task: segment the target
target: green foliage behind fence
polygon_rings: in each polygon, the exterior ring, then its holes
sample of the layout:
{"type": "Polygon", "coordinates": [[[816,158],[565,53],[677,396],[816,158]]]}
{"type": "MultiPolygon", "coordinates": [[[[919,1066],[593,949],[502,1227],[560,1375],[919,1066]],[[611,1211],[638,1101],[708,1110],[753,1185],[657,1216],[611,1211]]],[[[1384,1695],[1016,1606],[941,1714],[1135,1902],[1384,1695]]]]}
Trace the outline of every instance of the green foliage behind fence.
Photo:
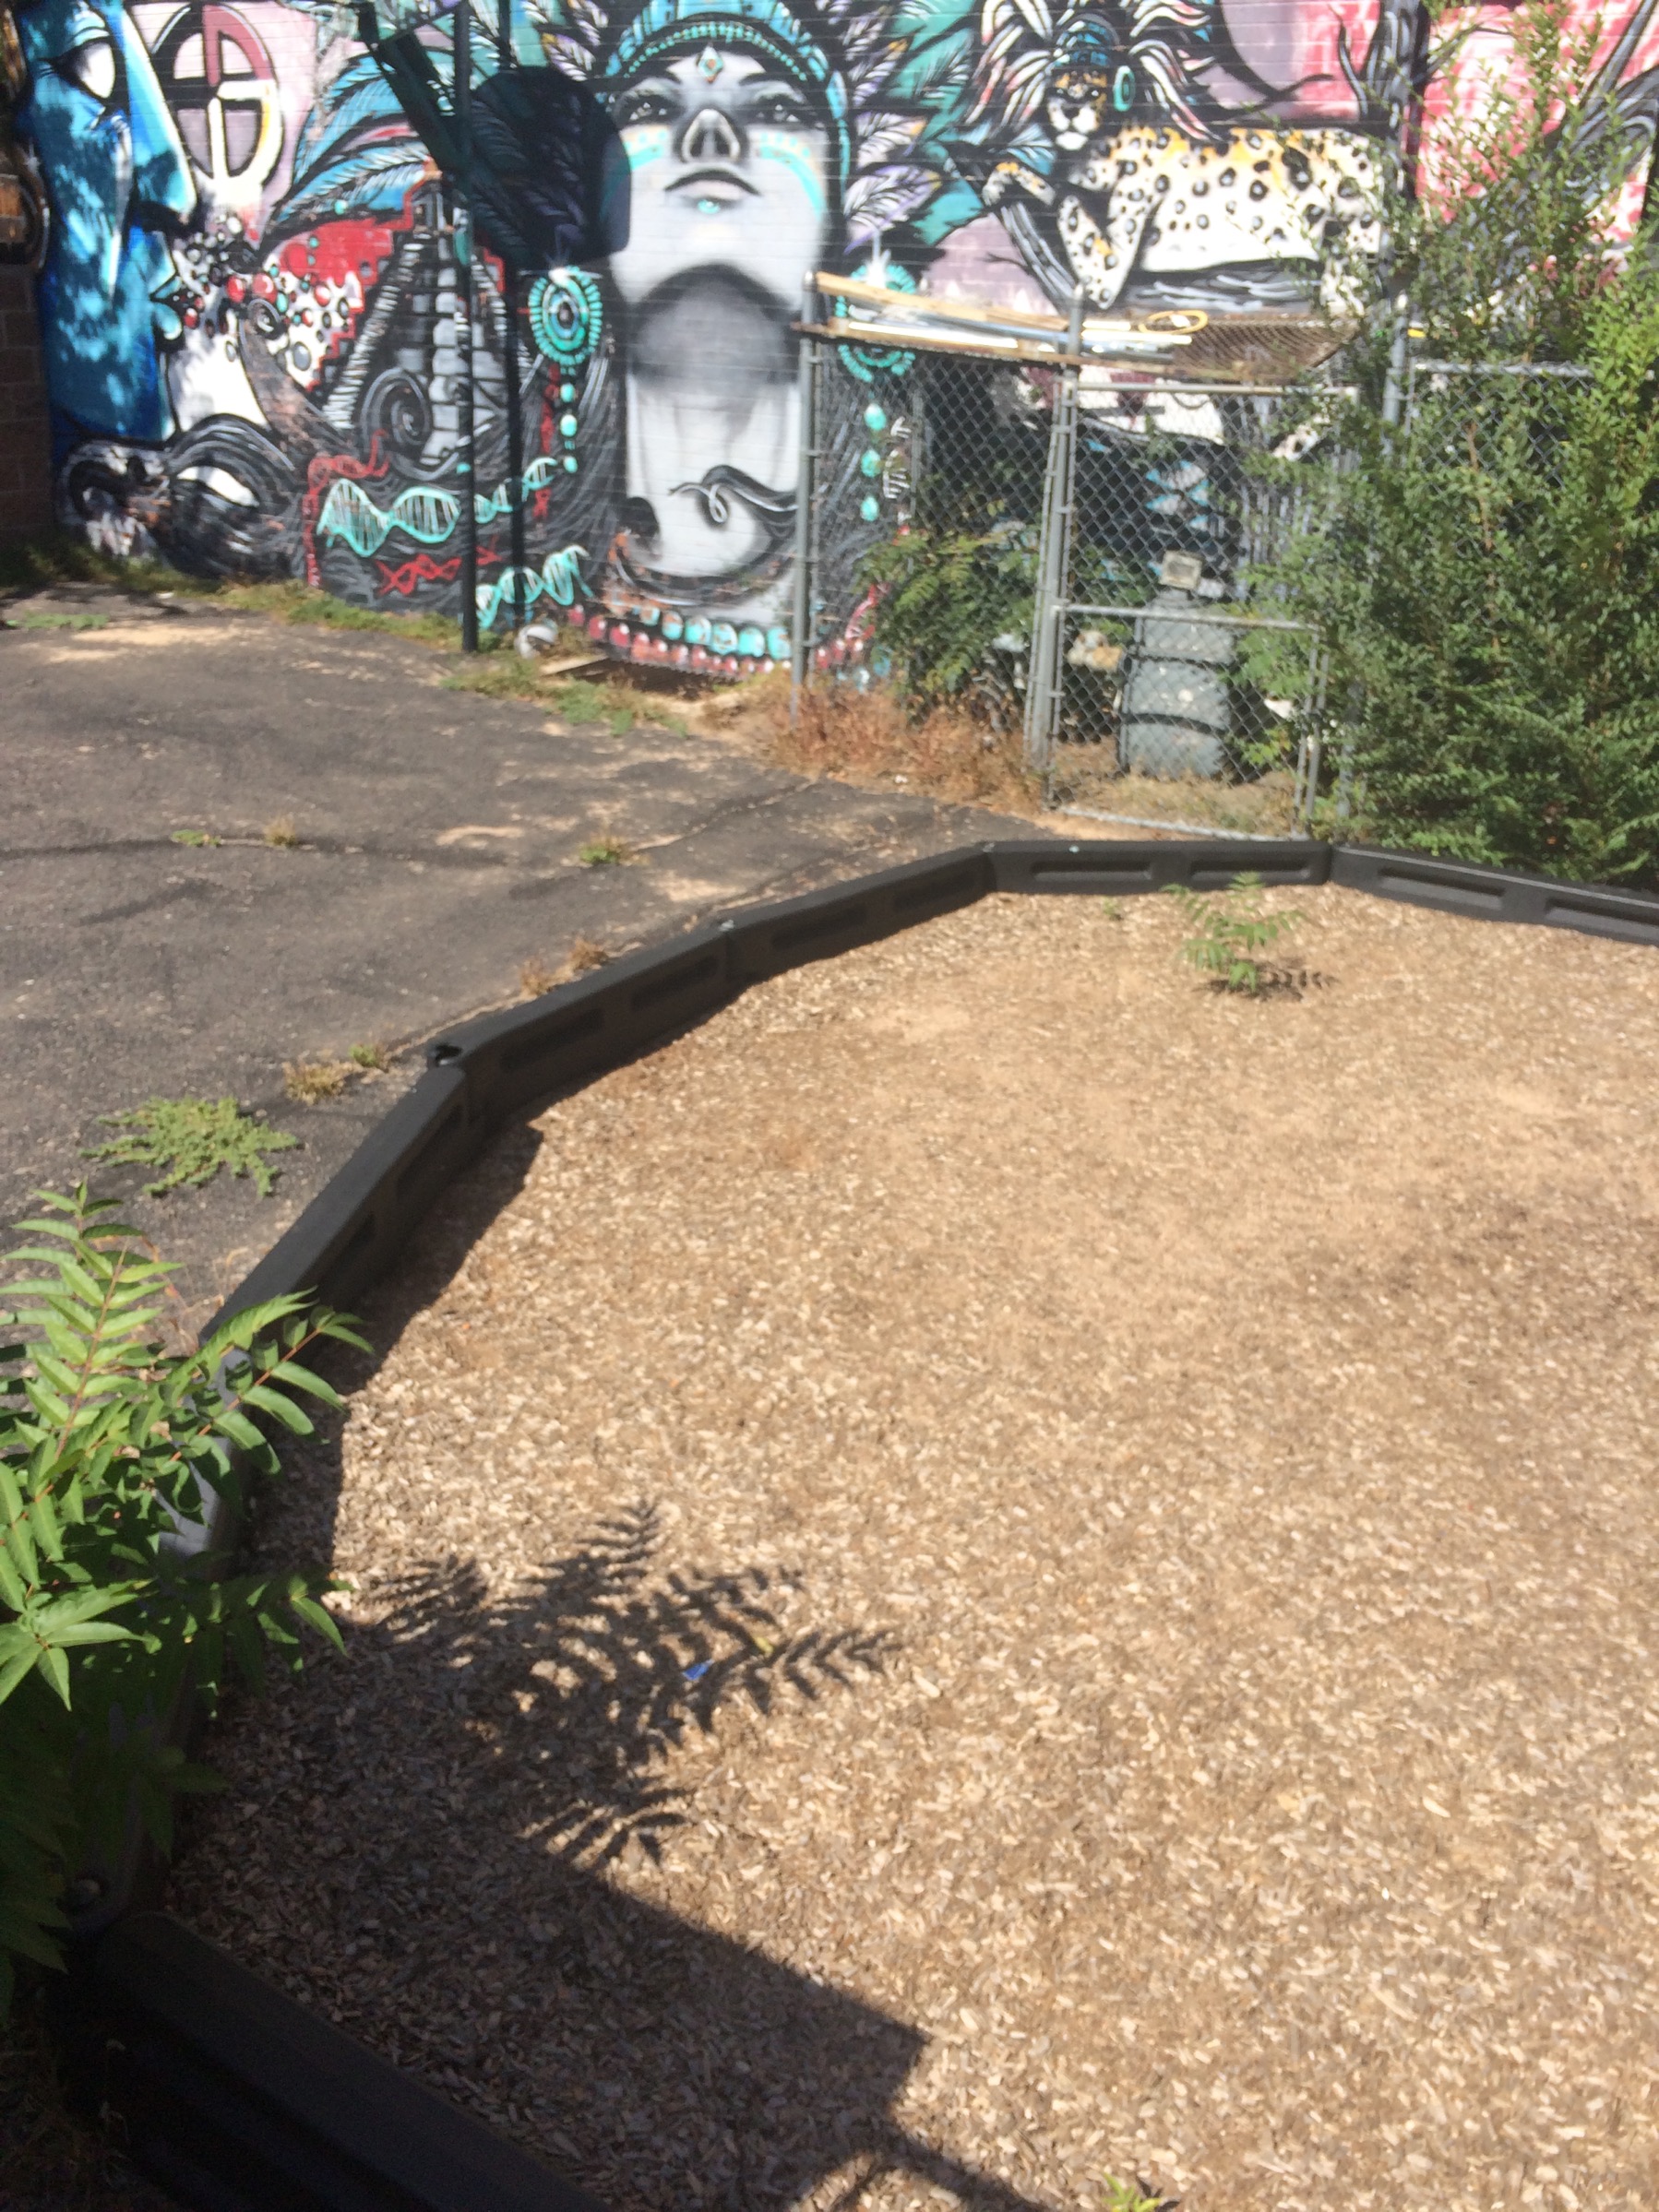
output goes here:
{"type": "Polygon", "coordinates": [[[1624,256],[1610,249],[1605,213],[1632,151],[1615,116],[1575,101],[1592,69],[1552,5],[1517,11],[1521,81],[1443,148],[1431,195],[1395,223],[1393,284],[1409,301],[1415,356],[1455,364],[1452,373],[1417,372],[1399,426],[1383,422],[1381,404],[1393,316],[1386,297],[1347,364],[1357,396],[1311,400],[1329,419],[1317,458],[1278,465],[1278,483],[1295,498],[1295,525],[1250,581],[1260,608],[1308,620],[1330,648],[1331,751],[1346,746],[1346,835],[1581,878],[1659,883],[1659,262],[1646,233],[1624,256]]]}

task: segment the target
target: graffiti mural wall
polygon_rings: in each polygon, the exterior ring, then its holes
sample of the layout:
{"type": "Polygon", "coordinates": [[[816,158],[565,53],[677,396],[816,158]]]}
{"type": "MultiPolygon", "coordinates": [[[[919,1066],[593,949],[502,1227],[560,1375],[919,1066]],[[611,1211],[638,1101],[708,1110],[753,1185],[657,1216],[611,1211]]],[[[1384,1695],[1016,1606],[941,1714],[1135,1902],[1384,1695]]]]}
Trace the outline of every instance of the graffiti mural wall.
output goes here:
{"type": "MultiPolygon", "coordinates": [[[[616,651],[734,673],[786,654],[798,426],[793,319],[809,267],[1011,306],[1062,307],[1080,282],[1095,309],[1275,312],[1330,298],[1351,252],[1374,250],[1420,30],[1415,0],[507,0],[512,59],[591,89],[627,163],[612,251],[581,266],[534,270],[515,340],[498,265],[481,255],[477,366],[481,620],[500,627],[510,603],[506,349],[516,341],[524,395],[528,594],[536,611],[577,611],[616,651]]],[[[11,0],[8,136],[51,214],[38,281],[60,516],[103,545],[210,574],[303,577],[366,606],[456,608],[459,588],[457,262],[446,191],[340,7],[303,0],[11,0]]],[[[904,360],[845,348],[830,379],[828,436],[849,456],[830,521],[843,566],[903,517],[904,360]]],[[[1615,0],[1596,65],[1611,93],[1641,106],[1659,55],[1654,0],[1615,0]]],[[[494,142],[526,189],[560,157],[503,101],[493,112],[494,142]]],[[[450,19],[440,0],[382,0],[381,26],[414,29],[447,81],[450,19]]],[[[500,25],[482,12],[474,48],[483,101],[501,54],[500,25]]],[[[1501,73],[1505,9],[1486,6],[1471,48],[1501,73]]],[[[1430,94],[1443,108],[1469,96],[1469,77],[1430,94]]]]}

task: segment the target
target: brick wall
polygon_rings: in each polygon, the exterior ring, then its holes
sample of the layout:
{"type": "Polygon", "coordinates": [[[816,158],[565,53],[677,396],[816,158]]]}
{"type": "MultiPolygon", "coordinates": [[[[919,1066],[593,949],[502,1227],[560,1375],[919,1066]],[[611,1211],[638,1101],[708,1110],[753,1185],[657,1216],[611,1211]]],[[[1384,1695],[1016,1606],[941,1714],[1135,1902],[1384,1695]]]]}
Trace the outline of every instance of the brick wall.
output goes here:
{"type": "Polygon", "coordinates": [[[47,404],[34,305],[34,278],[25,268],[0,264],[0,546],[42,530],[52,520],[47,404]]]}

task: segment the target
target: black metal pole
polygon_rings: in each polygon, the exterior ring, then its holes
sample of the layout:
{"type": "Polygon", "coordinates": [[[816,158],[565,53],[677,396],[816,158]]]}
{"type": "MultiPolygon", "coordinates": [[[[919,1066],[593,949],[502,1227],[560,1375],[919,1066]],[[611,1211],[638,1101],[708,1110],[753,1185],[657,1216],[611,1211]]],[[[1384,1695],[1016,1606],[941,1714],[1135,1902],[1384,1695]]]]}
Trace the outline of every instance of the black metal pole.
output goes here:
{"type": "Polygon", "coordinates": [[[476,474],[476,457],[473,351],[476,300],[471,216],[471,0],[456,0],[453,34],[453,104],[461,169],[454,196],[453,236],[458,263],[457,315],[460,361],[459,422],[460,434],[461,650],[471,653],[478,650],[476,474]]]}
{"type": "MultiPolygon", "coordinates": [[[[519,351],[519,272],[510,258],[503,264],[504,322],[506,327],[505,399],[507,416],[510,558],[513,570],[513,624],[516,632],[523,628],[527,619],[525,571],[527,556],[523,485],[523,426],[519,351]]],[[[497,67],[505,73],[517,65],[512,36],[511,0],[499,0],[497,21],[497,67]]]]}

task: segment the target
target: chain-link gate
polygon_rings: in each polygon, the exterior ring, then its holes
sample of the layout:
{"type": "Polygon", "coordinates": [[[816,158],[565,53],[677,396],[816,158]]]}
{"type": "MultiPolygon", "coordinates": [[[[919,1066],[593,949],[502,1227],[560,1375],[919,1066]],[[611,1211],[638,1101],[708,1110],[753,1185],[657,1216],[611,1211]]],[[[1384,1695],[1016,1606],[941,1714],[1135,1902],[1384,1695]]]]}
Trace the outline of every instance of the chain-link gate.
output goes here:
{"type": "Polygon", "coordinates": [[[1025,725],[1027,759],[1043,776],[1050,804],[1155,821],[1169,820],[1171,803],[1211,825],[1281,831],[1302,827],[1318,785],[1324,698],[1323,653],[1308,627],[1240,607],[1254,555],[1282,523],[1282,498],[1266,494],[1250,460],[1271,450],[1283,411],[1283,387],[1128,383],[1084,366],[1068,373],[1055,411],[1047,490],[1047,524],[1025,725]]]}

